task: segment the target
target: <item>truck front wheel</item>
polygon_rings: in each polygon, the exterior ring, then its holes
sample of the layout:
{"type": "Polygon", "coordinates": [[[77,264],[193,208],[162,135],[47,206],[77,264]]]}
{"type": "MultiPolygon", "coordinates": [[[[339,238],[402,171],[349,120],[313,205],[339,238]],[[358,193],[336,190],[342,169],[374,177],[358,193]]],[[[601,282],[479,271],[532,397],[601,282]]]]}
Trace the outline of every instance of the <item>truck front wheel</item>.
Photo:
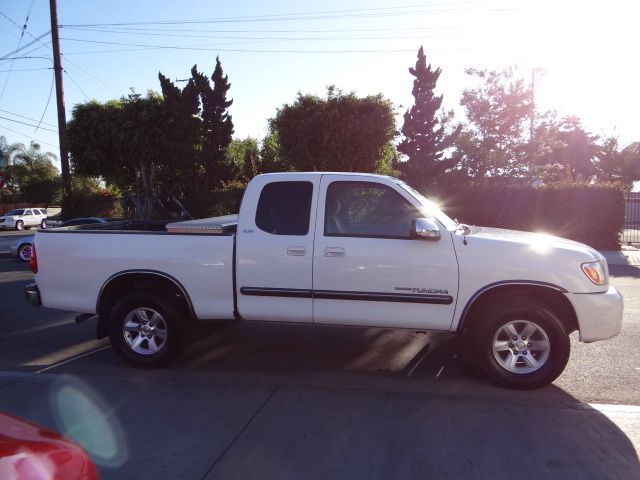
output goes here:
{"type": "Polygon", "coordinates": [[[183,319],[177,309],[171,304],[154,295],[146,294],[130,294],[117,303],[111,315],[109,327],[109,335],[113,349],[125,362],[141,368],[157,368],[168,364],[183,349],[185,336],[183,319]]]}
{"type": "Polygon", "coordinates": [[[538,388],[551,383],[562,373],[569,359],[570,349],[569,337],[562,323],[554,312],[541,303],[527,298],[513,298],[502,304],[486,309],[482,317],[472,330],[472,340],[482,367],[487,376],[498,384],[509,388],[524,389],[538,388]]]}

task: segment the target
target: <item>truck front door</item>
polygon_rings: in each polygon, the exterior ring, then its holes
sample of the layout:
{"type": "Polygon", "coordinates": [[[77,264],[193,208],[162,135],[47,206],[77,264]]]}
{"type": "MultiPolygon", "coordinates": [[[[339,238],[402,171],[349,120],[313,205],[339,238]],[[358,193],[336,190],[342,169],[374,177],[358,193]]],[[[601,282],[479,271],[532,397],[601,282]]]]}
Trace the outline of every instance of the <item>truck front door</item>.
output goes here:
{"type": "Polygon", "coordinates": [[[410,234],[412,220],[425,216],[411,196],[389,181],[381,178],[379,183],[370,178],[350,175],[324,175],[321,181],[314,253],[314,323],[444,330],[448,330],[452,322],[458,286],[458,267],[452,240],[448,231],[441,226],[441,239],[436,242],[413,238],[410,234]]]}

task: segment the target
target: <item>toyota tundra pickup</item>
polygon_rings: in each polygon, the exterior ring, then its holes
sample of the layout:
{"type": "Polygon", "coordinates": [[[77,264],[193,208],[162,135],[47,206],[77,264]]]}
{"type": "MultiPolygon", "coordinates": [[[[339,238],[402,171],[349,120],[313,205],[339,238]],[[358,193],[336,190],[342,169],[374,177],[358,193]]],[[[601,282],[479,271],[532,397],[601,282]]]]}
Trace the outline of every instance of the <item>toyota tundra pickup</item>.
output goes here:
{"type": "Polygon", "coordinates": [[[109,336],[115,352],[124,360],[138,367],[158,367],[167,363],[184,348],[190,327],[203,320],[252,321],[446,331],[464,335],[468,355],[498,384],[514,388],[538,388],[559,377],[570,357],[569,333],[578,330],[580,341],[591,342],[616,336],[621,328],[623,305],[621,294],[609,284],[608,265],[600,253],[584,244],[548,235],[470,226],[454,222],[433,203],[399,179],[379,175],[312,172],[257,175],[248,185],[238,215],[180,222],[152,224],[131,221],[38,231],[30,264],[36,279],[25,291],[31,305],[80,312],[83,319],[98,314],[97,337],[109,336]]]}

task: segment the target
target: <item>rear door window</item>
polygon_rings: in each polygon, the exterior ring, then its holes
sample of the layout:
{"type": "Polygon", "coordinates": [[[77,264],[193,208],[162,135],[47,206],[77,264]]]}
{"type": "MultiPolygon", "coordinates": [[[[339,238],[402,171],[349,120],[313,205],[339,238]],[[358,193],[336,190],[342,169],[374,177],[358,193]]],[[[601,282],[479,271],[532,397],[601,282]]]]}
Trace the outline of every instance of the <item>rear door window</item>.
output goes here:
{"type": "Polygon", "coordinates": [[[303,236],[308,234],[310,220],[313,186],[312,182],[300,181],[271,182],[263,187],[258,203],[255,220],[257,228],[274,235],[292,235],[303,236]]]}

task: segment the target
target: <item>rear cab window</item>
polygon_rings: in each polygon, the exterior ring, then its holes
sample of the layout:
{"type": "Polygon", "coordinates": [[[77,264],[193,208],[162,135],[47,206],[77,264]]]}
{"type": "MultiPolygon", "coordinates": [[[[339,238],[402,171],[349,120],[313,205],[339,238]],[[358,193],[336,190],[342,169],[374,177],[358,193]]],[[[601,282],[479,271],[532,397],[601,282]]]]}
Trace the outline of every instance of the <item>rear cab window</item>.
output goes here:
{"type": "Polygon", "coordinates": [[[309,232],[313,187],[313,183],[306,181],[281,181],[279,182],[272,182],[264,186],[260,195],[257,207],[255,221],[257,227],[263,231],[275,235],[306,236],[309,232]]]}

